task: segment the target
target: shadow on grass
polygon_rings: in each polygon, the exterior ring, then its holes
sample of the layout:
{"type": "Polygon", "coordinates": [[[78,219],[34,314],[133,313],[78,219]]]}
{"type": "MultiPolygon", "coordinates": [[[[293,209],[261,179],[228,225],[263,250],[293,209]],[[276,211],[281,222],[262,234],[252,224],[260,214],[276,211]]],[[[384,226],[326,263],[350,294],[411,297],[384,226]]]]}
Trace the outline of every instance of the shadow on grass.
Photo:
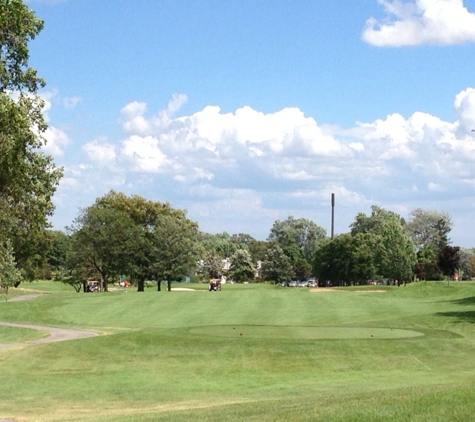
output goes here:
{"type": "Polygon", "coordinates": [[[475,323],[475,311],[467,311],[463,312],[442,312],[436,313],[437,316],[454,318],[459,320],[455,322],[468,322],[475,323]]]}
{"type": "Polygon", "coordinates": [[[470,296],[472,297],[467,297],[465,298],[447,301],[445,302],[447,302],[460,305],[475,305],[475,296],[470,296]]]}

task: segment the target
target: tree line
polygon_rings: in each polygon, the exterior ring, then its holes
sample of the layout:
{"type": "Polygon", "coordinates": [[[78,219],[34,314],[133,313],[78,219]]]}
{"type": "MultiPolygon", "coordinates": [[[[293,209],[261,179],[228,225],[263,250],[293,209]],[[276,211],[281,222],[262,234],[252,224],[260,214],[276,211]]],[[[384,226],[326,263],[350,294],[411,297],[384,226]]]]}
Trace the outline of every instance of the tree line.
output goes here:
{"type": "Polygon", "coordinates": [[[0,285],[5,291],[24,280],[51,278],[69,283],[79,291],[88,279],[99,279],[104,290],[121,276],[127,276],[142,292],[148,280],[156,280],[159,291],[163,280],[170,290],[171,282],[188,275],[203,280],[225,276],[239,282],[251,280],[280,282],[312,275],[336,283],[362,283],[370,279],[436,279],[456,274],[462,278],[471,278],[475,272],[474,251],[451,246],[448,236],[452,227],[450,216],[445,213],[420,209],[412,211],[407,222],[395,213],[373,205],[370,216],[359,212],[347,233],[329,239],[324,229],[309,219],[289,217],[274,222],[266,241],[259,241],[246,234],[211,234],[201,232],[197,223],[190,220],[184,210],[175,209],[169,204],[112,191],[82,210],[66,232],[49,230],[48,219],[54,212],[52,199],[64,171],[56,166],[52,158],[42,151],[47,124],[42,113],[44,104],[37,92],[46,83],[29,64],[28,44],[43,30],[43,22],[20,0],[0,0],[0,285]]]}
{"type": "Polygon", "coordinates": [[[273,222],[267,241],[256,240],[248,234],[206,233],[200,231],[197,223],[187,218],[186,211],[172,208],[169,204],[151,201],[136,195],[128,196],[119,192],[111,191],[81,211],[66,233],[59,231],[47,232],[53,241],[45,257],[45,268],[49,276],[72,285],[79,291],[87,279],[101,280],[103,290],[107,290],[110,281],[116,282],[124,276],[137,287],[138,291],[143,291],[147,281],[154,281],[159,291],[163,282],[170,289],[171,283],[189,277],[204,282],[225,276],[228,280],[275,283],[314,276],[333,285],[345,284],[363,284],[371,280],[391,280],[410,281],[414,279],[440,279],[447,276],[472,277],[475,267],[475,254],[473,250],[465,250],[450,245],[451,220],[449,214],[419,208],[412,211],[407,222],[397,214],[377,206],[372,206],[370,215],[358,213],[348,232],[330,239],[323,228],[309,219],[291,217],[273,222]]]}

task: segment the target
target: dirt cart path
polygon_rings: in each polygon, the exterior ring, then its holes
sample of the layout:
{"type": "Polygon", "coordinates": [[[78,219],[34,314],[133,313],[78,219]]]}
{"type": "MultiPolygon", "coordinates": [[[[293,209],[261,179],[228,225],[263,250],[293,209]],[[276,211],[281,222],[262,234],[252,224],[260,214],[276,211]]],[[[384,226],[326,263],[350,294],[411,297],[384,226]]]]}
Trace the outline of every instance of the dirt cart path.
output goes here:
{"type": "Polygon", "coordinates": [[[98,333],[90,331],[72,329],[58,328],[29,324],[22,324],[6,322],[0,322],[0,325],[13,327],[35,329],[35,330],[46,331],[50,334],[48,337],[36,340],[29,341],[21,343],[0,343],[0,349],[4,349],[14,347],[26,345],[33,345],[65,341],[83,339],[98,336],[98,333]]]}

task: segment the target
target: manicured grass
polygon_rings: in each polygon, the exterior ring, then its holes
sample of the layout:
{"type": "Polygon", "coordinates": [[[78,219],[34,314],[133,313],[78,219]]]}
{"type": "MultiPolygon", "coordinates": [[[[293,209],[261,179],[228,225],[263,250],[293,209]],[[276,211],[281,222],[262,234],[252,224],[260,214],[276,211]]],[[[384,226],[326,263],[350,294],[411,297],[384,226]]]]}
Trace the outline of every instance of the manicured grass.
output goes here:
{"type": "Polygon", "coordinates": [[[43,332],[31,329],[5,326],[0,325],[0,343],[11,343],[24,342],[39,339],[44,337],[48,334],[43,333],[43,332]]]}
{"type": "MultiPolygon", "coordinates": [[[[0,320],[77,328],[90,328],[105,334],[94,338],[0,351],[0,372],[2,376],[2,393],[0,397],[0,416],[32,421],[160,421],[195,420],[218,421],[386,421],[471,421],[475,412],[475,283],[420,283],[399,287],[342,288],[335,292],[312,293],[307,289],[280,288],[268,285],[225,285],[222,292],[207,292],[205,285],[186,284],[173,286],[200,289],[195,292],[160,292],[150,289],[143,293],[120,290],[108,293],[80,294],[41,282],[34,289],[53,292],[28,301],[0,303],[0,320]],[[385,293],[371,293],[376,289],[385,293]]],[[[0,342],[5,342],[0,326],[0,342]]]]}

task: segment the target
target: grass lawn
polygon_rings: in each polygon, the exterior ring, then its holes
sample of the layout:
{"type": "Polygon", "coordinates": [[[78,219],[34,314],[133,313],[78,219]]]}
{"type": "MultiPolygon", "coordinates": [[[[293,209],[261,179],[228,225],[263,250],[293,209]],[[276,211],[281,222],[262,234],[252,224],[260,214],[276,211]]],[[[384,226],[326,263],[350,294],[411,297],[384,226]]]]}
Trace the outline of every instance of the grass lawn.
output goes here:
{"type": "MultiPolygon", "coordinates": [[[[330,292],[311,292],[307,289],[282,288],[268,285],[223,285],[223,292],[207,292],[204,285],[185,284],[200,291],[142,292],[121,289],[110,293],[76,294],[72,288],[51,282],[34,282],[21,288],[48,293],[29,301],[0,303],[0,321],[89,329],[99,332],[101,336],[88,339],[0,350],[0,416],[22,421],[399,421],[472,421],[475,409],[475,283],[422,282],[401,287],[385,287],[383,292],[372,292],[382,287],[343,288],[330,292]]],[[[0,343],[29,340],[28,331],[0,326],[0,343]]]]}

